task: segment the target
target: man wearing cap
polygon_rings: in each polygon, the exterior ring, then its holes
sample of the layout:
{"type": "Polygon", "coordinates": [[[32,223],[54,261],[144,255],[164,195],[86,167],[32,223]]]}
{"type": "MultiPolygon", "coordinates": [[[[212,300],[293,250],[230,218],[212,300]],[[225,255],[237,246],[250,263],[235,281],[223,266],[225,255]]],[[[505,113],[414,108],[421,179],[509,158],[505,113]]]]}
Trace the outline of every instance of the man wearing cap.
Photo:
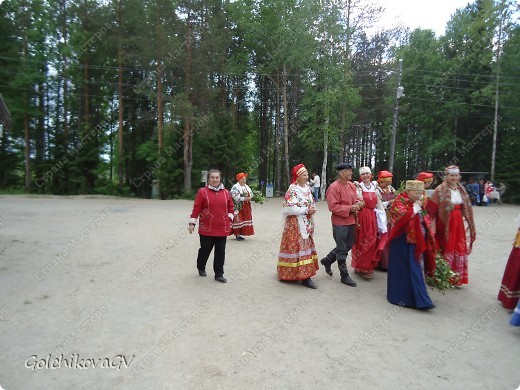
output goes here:
{"type": "Polygon", "coordinates": [[[349,286],[355,287],[356,283],[350,278],[346,263],[347,256],[354,243],[355,219],[355,213],[362,208],[362,203],[358,199],[355,185],[350,181],[352,177],[352,165],[345,163],[341,163],[336,166],[338,177],[327,190],[326,195],[328,207],[331,212],[331,219],[334,239],[336,243],[336,247],[324,258],[320,260],[328,275],[333,276],[331,265],[337,260],[341,278],[341,282],[349,286]]]}

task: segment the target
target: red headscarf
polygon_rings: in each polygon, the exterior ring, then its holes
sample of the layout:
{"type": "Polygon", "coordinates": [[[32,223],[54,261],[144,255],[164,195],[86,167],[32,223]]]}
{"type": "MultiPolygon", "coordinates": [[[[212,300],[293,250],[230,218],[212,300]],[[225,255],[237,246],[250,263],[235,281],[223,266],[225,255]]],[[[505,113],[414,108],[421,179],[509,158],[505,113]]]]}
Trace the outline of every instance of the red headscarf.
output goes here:
{"type": "Polygon", "coordinates": [[[415,179],[426,183],[429,182],[433,182],[433,173],[427,172],[420,172],[415,179]]]}
{"type": "Polygon", "coordinates": [[[383,170],[378,172],[378,180],[377,178],[378,183],[385,182],[391,182],[392,180],[393,175],[392,173],[388,171],[383,170]]]}
{"type": "Polygon", "coordinates": [[[307,171],[306,167],[302,164],[299,164],[292,168],[292,183],[295,183],[297,178],[302,174],[307,171]]]}
{"type": "Polygon", "coordinates": [[[241,173],[236,174],[236,178],[235,176],[237,182],[243,178],[246,177],[246,178],[248,177],[247,173],[239,172],[241,173]]]}

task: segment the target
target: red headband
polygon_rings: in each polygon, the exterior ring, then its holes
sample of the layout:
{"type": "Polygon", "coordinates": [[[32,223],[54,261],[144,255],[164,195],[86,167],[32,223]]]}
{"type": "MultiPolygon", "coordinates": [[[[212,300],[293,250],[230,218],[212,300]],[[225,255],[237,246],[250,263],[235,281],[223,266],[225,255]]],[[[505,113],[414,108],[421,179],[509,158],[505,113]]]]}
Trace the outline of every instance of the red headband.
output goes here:
{"type": "Polygon", "coordinates": [[[426,183],[429,182],[433,182],[433,173],[427,172],[421,172],[417,175],[416,180],[422,181],[426,183]]]}
{"type": "Polygon", "coordinates": [[[248,177],[247,173],[239,172],[241,173],[236,174],[236,181],[238,181],[245,177],[247,178],[248,177]]]}
{"type": "Polygon", "coordinates": [[[297,164],[292,170],[292,183],[295,183],[297,178],[302,174],[305,172],[307,172],[306,167],[302,164],[297,164]]]}

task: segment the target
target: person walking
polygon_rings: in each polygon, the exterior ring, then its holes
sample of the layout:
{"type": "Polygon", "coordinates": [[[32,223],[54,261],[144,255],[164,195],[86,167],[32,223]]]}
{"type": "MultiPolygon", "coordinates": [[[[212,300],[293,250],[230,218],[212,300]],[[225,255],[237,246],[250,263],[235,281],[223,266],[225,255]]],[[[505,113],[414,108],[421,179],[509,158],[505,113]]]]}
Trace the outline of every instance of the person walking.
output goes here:
{"type": "Polygon", "coordinates": [[[346,258],[354,243],[355,225],[356,220],[355,215],[363,206],[363,202],[358,199],[355,185],[351,182],[352,174],[352,165],[345,163],[341,163],[336,166],[337,178],[326,191],[326,198],[331,217],[333,237],[336,245],[320,262],[325,268],[328,275],[333,276],[331,265],[337,261],[341,279],[341,282],[349,286],[355,287],[356,283],[349,275],[346,263],[346,258]]]}
{"type": "Polygon", "coordinates": [[[364,206],[357,215],[357,219],[358,223],[356,233],[357,237],[352,250],[352,266],[357,274],[359,274],[363,279],[368,280],[373,279],[374,270],[380,259],[381,249],[383,240],[387,239],[387,225],[386,216],[377,188],[377,182],[372,180],[372,174],[370,168],[365,166],[359,169],[360,181],[357,185],[358,197],[363,200],[364,206]]]}
{"type": "Polygon", "coordinates": [[[435,260],[436,252],[435,240],[431,229],[429,217],[424,207],[423,200],[424,182],[417,180],[408,180],[406,184],[405,191],[396,197],[391,208],[391,223],[392,227],[389,234],[390,243],[387,285],[387,300],[392,304],[426,310],[434,308],[435,306],[428,294],[425,278],[425,274],[433,275],[436,264],[435,260]]]}
{"type": "Polygon", "coordinates": [[[425,208],[427,207],[428,197],[426,190],[431,188],[431,187],[433,183],[433,173],[429,172],[421,172],[417,175],[416,180],[421,181],[424,183],[423,199],[422,201],[423,203],[423,207],[425,208]]]}
{"type": "Polygon", "coordinates": [[[243,241],[245,236],[250,236],[254,235],[254,230],[252,216],[252,210],[251,201],[253,196],[253,192],[249,186],[246,183],[248,174],[241,172],[235,176],[237,182],[234,184],[230,191],[234,204],[234,218],[232,224],[232,235],[233,233],[238,241],[243,241]]]}
{"type": "Polygon", "coordinates": [[[458,166],[450,166],[445,169],[445,177],[443,183],[437,186],[426,207],[429,214],[436,227],[435,236],[438,247],[441,251],[442,255],[452,270],[457,276],[453,281],[454,286],[459,287],[463,284],[468,284],[468,256],[471,252],[473,243],[476,238],[476,233],[471,200],[465,189],[460,183],[460,171],[458,166]],[[470,236],[468,246],[464,221],[468,224],[470,236]]]}
{"type": "MultiPolygon", "coordinates": [[[[387,225],[387,230],[391,227],[387,224],[390,220],[390,209],[398,193],[392,185],[393,174],[387,170],[378,171],[378,187],[377,187],[383,207],[386,213],[387,225]]],[[[385,272],[388,268],[388,264],[389,248],[386,244],[388,240],[381,240],[379,244],[380,260],[375,268],[385,272]]]]}
{"type": "Polygon", "coordinates": [[[513,247],[510,253],[504,272],[498,296],[498,300],[502,303],[503,307],[508,310],[514,310],[518,304],[520,299],[520,226],[519,226],[513,243],[513,247]]]}
{"type": "Polygon", "coordinates": [[[221,182],[221,171],[213,169],[208,172],[208,186],[199,189],[195,198],[193,208],[189,222],[189,233],[192,234],[198,221],[199,225],[198,231],[200,240],[200,247],[198,251],[197,262],[197,267],[199,275],[203,277],[207,276],[205,268],[211,252],[215,247],[213,267],[216,281],[223,283],[228,282],[224,276],[224,271],[226,240],[230,233],[234,207],[231,195],[221,182]]]}
{"type": "Polygon", "coordinates": [[[285,221],[278,258],[277,270],[279,281],[301,281],[303,286],[313,289],[318,288],[311,278],[319,268],[318,263],[318,257],[313,239],[314,227],[313,215],[316,211],[314,199],[308,184],[308,172],[303,164],[298,164],[292,170],[292,183],[286,192],[282,208],[285,221]]]}

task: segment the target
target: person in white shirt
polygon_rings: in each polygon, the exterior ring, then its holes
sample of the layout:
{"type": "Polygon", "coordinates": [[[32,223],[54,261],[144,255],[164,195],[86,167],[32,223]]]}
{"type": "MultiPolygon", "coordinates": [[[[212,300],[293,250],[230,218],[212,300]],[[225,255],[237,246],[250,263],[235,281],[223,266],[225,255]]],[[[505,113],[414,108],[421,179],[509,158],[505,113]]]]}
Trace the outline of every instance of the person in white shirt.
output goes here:
{"type": "Polygon", "coordinates": [[[321,185],[321,181],[320,176],[313,172],[312,175],[312,179],[310,180],[310,184],[312,187],[313,195],[316,203],[319,199],[319,193],[321,185]]]}

